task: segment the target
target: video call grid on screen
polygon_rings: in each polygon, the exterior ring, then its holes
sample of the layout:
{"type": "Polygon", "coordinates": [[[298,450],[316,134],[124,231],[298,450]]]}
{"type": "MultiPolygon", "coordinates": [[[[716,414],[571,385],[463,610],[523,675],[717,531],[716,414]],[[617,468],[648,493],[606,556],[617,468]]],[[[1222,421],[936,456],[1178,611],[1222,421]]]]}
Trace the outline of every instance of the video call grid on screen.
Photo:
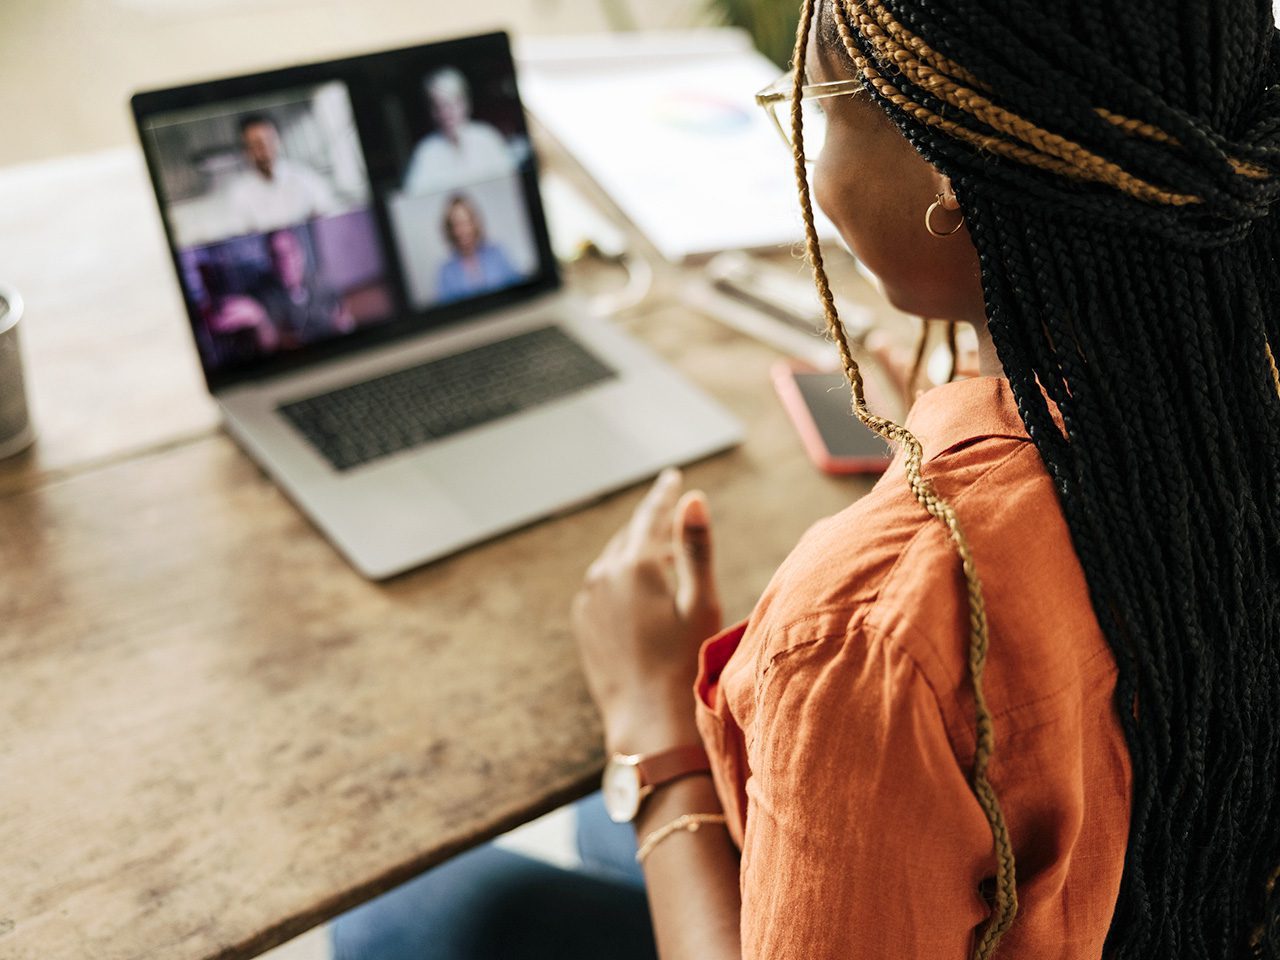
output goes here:
{"type": "Polygon", "coordinates": [[[490,35],[137,95],[133,107],[206,377],[213,388],[250,376],[280,371],[363,344],[376,343],[554,287],[559,283],[536,188],[536,171],[505,34],[490,35]]]}

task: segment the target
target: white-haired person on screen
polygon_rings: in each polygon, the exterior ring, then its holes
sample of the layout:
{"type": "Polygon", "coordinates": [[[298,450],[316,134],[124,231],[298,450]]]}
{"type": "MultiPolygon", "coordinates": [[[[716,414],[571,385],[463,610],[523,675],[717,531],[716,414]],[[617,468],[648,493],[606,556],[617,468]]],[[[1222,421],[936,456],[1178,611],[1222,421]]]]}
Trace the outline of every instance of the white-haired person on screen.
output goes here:
{"type": "Polygon", "coordinates": [[[473,119],[470,87],[464,75],[456,68],[446,67],[425,76],[423,88],[436,129],[416,144],[404,180],[404,190],[409,193],[441,192],[465,184],[498,178],[513,173],[518,163],[515,151],[491,124],[473,119]]]}

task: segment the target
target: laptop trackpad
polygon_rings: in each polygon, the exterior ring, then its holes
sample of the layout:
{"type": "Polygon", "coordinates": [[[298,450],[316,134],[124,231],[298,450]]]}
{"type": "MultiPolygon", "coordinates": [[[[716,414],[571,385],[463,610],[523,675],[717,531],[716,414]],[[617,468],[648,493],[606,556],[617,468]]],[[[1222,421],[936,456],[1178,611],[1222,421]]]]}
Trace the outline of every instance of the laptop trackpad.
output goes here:
{"type": "Polygon", "coordinates": [[[634,477],[637,460],[637,439],[625,424],[576,404],[572,407],[531,417],[518,417],[497,428],[478,431],[449,451],[428,459],[432,482],[469,515],[484,523],[500,522],[569,504],[634,477]]]}

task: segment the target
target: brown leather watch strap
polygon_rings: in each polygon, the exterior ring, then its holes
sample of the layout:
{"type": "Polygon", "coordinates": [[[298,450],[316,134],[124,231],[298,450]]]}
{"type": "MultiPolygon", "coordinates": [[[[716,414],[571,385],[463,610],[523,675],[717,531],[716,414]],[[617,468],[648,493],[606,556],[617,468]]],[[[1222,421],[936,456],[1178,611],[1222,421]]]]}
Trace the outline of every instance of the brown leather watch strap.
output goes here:
{"type": "Polygon", "coordinates": [[[692,774],[710,771],[709,757],[702,745],[684,745],[671,748],[641,757],[637,764],[642,788],[655,788],[676,779],[692,774]]]}

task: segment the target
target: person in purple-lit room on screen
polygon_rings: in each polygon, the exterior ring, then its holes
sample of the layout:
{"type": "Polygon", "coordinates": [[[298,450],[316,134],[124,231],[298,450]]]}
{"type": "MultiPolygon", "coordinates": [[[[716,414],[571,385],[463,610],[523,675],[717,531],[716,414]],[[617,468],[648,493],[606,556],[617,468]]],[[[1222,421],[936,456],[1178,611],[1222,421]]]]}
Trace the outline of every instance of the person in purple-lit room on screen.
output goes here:
{"type": "Polygon", "coordinates": [[[264,306],[287,346],[295,346],[349,331],[355,327],[354,319],[335,294],[322,282],[309,262],[307,252],[297,235],[292,230],[284,229],[270,234],[267,239],[268,251],[273,267],[272,275],[255,291],[256,299],[264,306]]]}

